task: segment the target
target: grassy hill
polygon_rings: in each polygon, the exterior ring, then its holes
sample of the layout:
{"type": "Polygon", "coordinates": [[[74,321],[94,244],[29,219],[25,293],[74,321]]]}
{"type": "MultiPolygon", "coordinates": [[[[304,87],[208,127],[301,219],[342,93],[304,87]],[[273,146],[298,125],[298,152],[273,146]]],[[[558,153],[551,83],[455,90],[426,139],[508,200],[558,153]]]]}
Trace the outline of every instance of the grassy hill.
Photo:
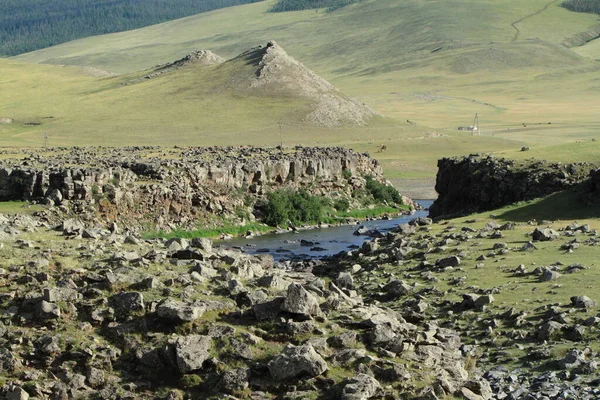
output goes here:
{"type": "MultiPolygon", "coordinates": [[[[555,1],[463,1],[369,0],[329,13],[319,10],[272,13],[273,0],[206,13],[137,30],[83,39],[16,57],[18,61],[55,64],[88,65],[125,75],[179,58],[195,49],[208,49],[228,59],[253,46],[274,39],[292,55],[348,95],[362,101],[386,117],[361,128],[320,129],[297,123],[298,105],[285,98],[263,103],[271,112],[262,114],[252,100],[242,96],[234,101],[212,92],[182,90],[203,79],[182,74],[175,79],[165,78],[141,87],[116,87],[117,78],[70,78],[77,89],[70,90],[71,99],[44,108],[62,108],[65,114],[77,114],[58,118],[46,127],[0,128],[3,143],[17,144],[39,142],[42,129],[48,128],[59,143],[115,143],[140,141],[157,144],[225,144],[236,143],[279,144],[279,120],[284,117],[284,143],[341,144],[368,151],[381,159],[391,178],[420,180],[433,178],[437,157],[472,152],[516,151],[526,145],[532,147],[587,141],[596,136],[600,126],[597,116],[600,111],[600,63],[594,61],[596,41],[584,42],[572,40],[597,26],[597,16],[568,11],[555,1]],[[455,128],[471,124],[476,111],[480,117],[482,136],[473,136],[455,128]],[[389,149],[383,153],[375,153],[382,143],[389,149]],[[83,103],[77,98],[86,93],[83,103]]],[[[21,115],[34,114],[30,95],[17,104],[6,96],[1,104],[10,104],[5,111],[21,115]]],[[[0,78],[15,91],[22,91],[22,84],[16,80],[24,66],[8,62],[15,70],[14,78],[0,78]]],[[[40,76],[38,88],[54,85],[40,76]]]]}

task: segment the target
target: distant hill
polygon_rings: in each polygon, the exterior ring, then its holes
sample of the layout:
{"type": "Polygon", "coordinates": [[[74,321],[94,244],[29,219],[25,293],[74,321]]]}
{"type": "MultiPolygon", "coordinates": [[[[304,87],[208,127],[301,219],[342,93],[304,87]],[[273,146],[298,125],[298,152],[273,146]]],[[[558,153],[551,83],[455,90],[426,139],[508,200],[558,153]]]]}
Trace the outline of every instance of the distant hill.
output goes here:
{"type": "Polygon", "coordinates": [[[55,144],[68,145],[178,144],[183,145],[218,144],[279,144],[284,129],[289,143],[327,139],[327,129],[356,129],[368,126],[375,120],[375,126],[391,126],[392,122],[387,122],[367,105],[352,99],[289,55],[273,40],[264,45],[257,46],[227,61],[212,52],[203,50],[196,51],[176,61],[147,70],[120,76],[111,76],[101,71],[78,67],[43,66],[0,60],[0,101],[1,117],[10,121],[0,127],[0,145],[15,145],[33,143],[49,131],[55,144]],[[304,132],[299,136],[289,137],[292,129],[304,132]]]}
{"type": "Polygon", "coordinates": [[[436,159],[443,156],[515,149],[568,143],[596,138],[600,129],[600,45],[597,15],[569,11],[556,0],[443,0],[365,0],[328,13],[323,9],[271,13],[278,0],[267,0],[208,12],[131,31],[91,37],[21,55],[0,66],[0,117],[14,118],[15,124],[0,126],[0,143],[40,142],[41,133],[47,128],[56,142],[86,144],[118,143],[221,144],[336,144],[376,154],[386,169],[400,179],[429,179],[434,176],[436,159]],[[262,57],[256,52],[256,62],[235,57],[272,38],[291,56],[343,93],[337,99],[353,99],[387,118],[373,116],[366,125],[343,123],[334,127],[309,122],[308,116],[319,108],[314,98],[264,92],[256,77],[262,57]],[[89,66],[122,75],[117,77],[94,79],[66,76],[70,68],[20,64],[13,61],[65,65],[89,66]],[[206,66],[199,63],[170,64],[197,49],[206,49],[230,61],[206,66]],[[479,116],[481,136],[456,130],[472,124],[476,112],[479,116]],[[29,121],[34,114],[43,125],[19,125],[19,121],[29,121]],[[61,86],[49,71],[62,73],[61,86]]]}
{"type": "Polygon", "coordinates": [[[55,45],[76,39],[95,35],[130,30],[216,9],[242,4],[255,2],[261,0],[1,0],[0,5],[0,56],[11,56],[55,45]]]}

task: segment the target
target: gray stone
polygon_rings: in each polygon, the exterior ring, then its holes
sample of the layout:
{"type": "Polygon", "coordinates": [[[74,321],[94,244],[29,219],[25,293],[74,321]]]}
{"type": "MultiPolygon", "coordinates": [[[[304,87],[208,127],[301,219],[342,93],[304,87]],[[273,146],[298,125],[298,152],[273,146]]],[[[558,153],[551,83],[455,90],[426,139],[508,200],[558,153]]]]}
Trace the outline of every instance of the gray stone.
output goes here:
{"type": "Polygon", "coordinates": [[[537,247],[531,242],[527,242],[527,243],[523,245],[520,249],[522,251],[532,251],[537,250],[537,247]]]}
{"type": "Polygon", "coordinates": [[[413,288],[402,280],[393,280],[384,287],[384,290],[391,296],[396,298],[397,297],[404,296],[410,294],[413,290],[413,288]]]}
{"type": "Polygon", "coordinates": [[[66,301],[75,301],[83,298],[83,296],[76,290],[71,288],[63,287],[56,287],[52,288],[44,288],[44,300],[49,302],[66,301]]]}
{"type": "Polygon", "coordinates": [[[102,370],[94,367],[90,367],[87,372],[86,377],[88,383],[91,387],[96,389],[101,387],[105,385],[106,379],[105,372],[102,370]]]}
{"type": "Polygon", "coordinates": [[[555,271],[547,269],[545,269],[539,279],[540,282],[546,282],[556,280],[561,277],[561,274],[555,271]]]}
{"type": "Polygon", "coordinates": [[[281,310],[296,314],[300,314],[306,316],[315,316],[320,314],[319,302],[315,296],[309,292],[301,285],[294,283],[289,285],[285,299],[281,307],[281,310]]]}
{"type": "Polygon", "coordinates": [[[44,319],[55,319],[61,317],[61,312],[59,306],[54,303],[52,303],[42,300],[39,304],[37,310],[37,317],[44,319]]]}
{"type": "Polygon", "coordinates": [[[544,229],[540,230],[541,229],[537,228],[533,231],[532,235],[532,239],[535,241],[549,241],[557,239],[560,237],[559,233],[549,228],[544,229]]]}
{"type": "Polygon", "coordinates": [[[493,395],[493,391],[490,385],[486,380],[482,379],[475,380],[471,380],[466,382],[464,386],[477,395],[481,396],[484,400],[488,400],[492,399],[493,395]]]}
{"type": "Polygon", "coordinates": [[[586,296],[572,296],[570,299],[573,306],[580,308],[588,308],[595,307],[597,303],[593,300],[586,296]]]}
{"type": "Polygon", "coordinates": [[[210,357],[209,351],[212,346],[212,339],[210,336],[196,335],[189,335],[184,337],[179,337],[175,342],[175,354],[177,367],[182,374],[188,373],[202,368],[203,363],[210,357]]]}
{"type": "Polygon", "coordinates": [[[238,368],[231,370],[227,371],[222,375],[220,385],[225,391],[230,392],[241,391],[247,389],[249,385],[248,381],[250,376],[250,370],[246,368],[238,368]]]}
{"type": "Polygon", "coordinates": [[[85,228],[84,224],[80,221],[75,219],[68,219],[62,222],[60,229],[63,231],[63,234],[68,235],[81,234],[85,228]]]}
{"type": "Polygon", "coordinates": [[[455,267],[460,265],[461,261],[459,257],[457,256],[452,256],[448,257],[442,258],[436,261],[436,266],[440,268],[455,267]]]}
{"type": "Polygon", "coordinates": [[[352,378],[347,381],[342,390],[341,400],[367,400],[376,396],[381,390],[381,386],[376,379],[366,374],[362,373],[352,378]]]}
{"type": "Polygon", "coordinates": [[[538,332],[538,339],[543,341],[551,339],[554,336],[559,332],[560,332],[563,327],[563,325],[558,322],[554,321],[549,321],[541,326],[538,332]]]}
{"type": "Polygon", "coordinates": [[[280,291],[287,290],[290,284],[291,283],[278,275],[267,275],[262,277],[257,281],[260,286],[280,291]]]}
{"type": "Polygon", "coordinates": [[[335,280],[336,285],[340,288],[345,289],[352,289],[354,285],[354,280],[351,274],[347,272],[340,272],[335,280]]]}
{"type": "Polygon", "coordinates": [[[114,308],[117,315],[121,314],[128,315],[135,312],[144,311],[144,305],[143,294],[139,292],[124,292],[113,295],[109,299],[109,304],[114,308]]]}
{"type": "Polygon", "coordinates": [[[193,238],[191,242],[191,246],[205,251],[209,253],[211,253],[213,249],[213,241],[207,238],[193,238]]]}
{"type": "Polygon", "coordinates": [[[309,377],[314,377],[320,375],[328,369],[327,363],[315,350],[310,344],[299,346],[288,344],[283,350],[281,354],[273,359],[267,364],[272,377],[276,381],[284,381],[299,378],[304,376],[309,377]]]}
{"type": "Polygon", "coordinates": [[[26,391],[19,386],[12,386],[7,390],[6,395],[6,400],[28,400],[30,396],[29,395],[26,391]]]}
{"type": "Polygon", "coordinates": [[[261,321],[266,320],[273,319],[279,316],[281,312],[285,299],[282,297],[278,297],[270,301],[258,304],[252,306],[252,309],[257,320],[261,321]]]}
{"type": "Polygon", "coordinates": [[[169,299],[168,299],[156,307],[156,312],[158,317],[167,320],[181,323],[194,321],[202,316],[206,310],[205,307],[193,305],[169,299]]]}

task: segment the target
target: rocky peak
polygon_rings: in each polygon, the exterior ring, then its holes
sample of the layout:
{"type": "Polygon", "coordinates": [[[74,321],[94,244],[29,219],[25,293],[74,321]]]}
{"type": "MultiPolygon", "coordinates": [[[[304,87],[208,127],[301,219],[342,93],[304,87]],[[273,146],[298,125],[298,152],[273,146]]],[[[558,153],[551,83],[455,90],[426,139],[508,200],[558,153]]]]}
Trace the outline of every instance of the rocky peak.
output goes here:
{"type": "Polygon", "coordinates": [[[248,64],[256,67],[255,73],[249,80],[243,81],[241,90],[248,90],[265,95],[305,97],[313,101],[312,110],[305,118],[306,122],[328,127],[339,126],[344,124],[357,125],[365,125],[376,113],[366,105],[346,96],[330,83],[313,72],[291,56],[279,45],[271,39],[267,44],[252,48],[233,59],[232,62],[243,60],[248,64]]]}
{"type": "Polygon", "coordinates": [[[162,74],[179,69],[188,65],[208,66],[223,63],[225,60],[209,50],[197,50],[188,54],[182,58],[173,62],[158,66],[153,72],[145,76],[146,79],[151,79],[162,74]]]}

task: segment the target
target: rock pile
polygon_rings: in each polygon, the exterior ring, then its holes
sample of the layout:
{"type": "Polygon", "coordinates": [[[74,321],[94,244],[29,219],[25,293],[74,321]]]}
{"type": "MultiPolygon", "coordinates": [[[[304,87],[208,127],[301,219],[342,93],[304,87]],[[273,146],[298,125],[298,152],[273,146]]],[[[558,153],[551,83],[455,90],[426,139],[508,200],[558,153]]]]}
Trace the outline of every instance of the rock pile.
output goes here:
{"type": "MultiPolygon", "coordinates": [[[[251,256],[238,251],[214,247],[207,239],[146,240],[119,233],[120,229],[99,229],[95,236],[78,234],[91,229],[75,221],[65,221],[54,230],[37,222],[26,224],[23,218],[2,218],[6,227],[15,231],[0,249],[2,263],[0,269],[0,369],[4,382],[0,393],[7,398],[91,398],[106,399],[129,398],[143,399],[168,398],[311,398],[372,399],[393,397],[442,396],[469,393],[486,396],[486,383],[468,372],[459,334],[432,321],[419,321],[372,298],[369,286],[369,272],[354,263],[336,274],[334,281],[326,280],[333,267],[321,262],[275,263],[271,255],[251,256]],[[26,246],[20,236],[23,228],[35,230],[36,242],[26,246]],[[424,381],[433,383],[423,391],[424,381]]],[[[357,250],[351,257],[355,262],[362,254],[357,250]]]]}

